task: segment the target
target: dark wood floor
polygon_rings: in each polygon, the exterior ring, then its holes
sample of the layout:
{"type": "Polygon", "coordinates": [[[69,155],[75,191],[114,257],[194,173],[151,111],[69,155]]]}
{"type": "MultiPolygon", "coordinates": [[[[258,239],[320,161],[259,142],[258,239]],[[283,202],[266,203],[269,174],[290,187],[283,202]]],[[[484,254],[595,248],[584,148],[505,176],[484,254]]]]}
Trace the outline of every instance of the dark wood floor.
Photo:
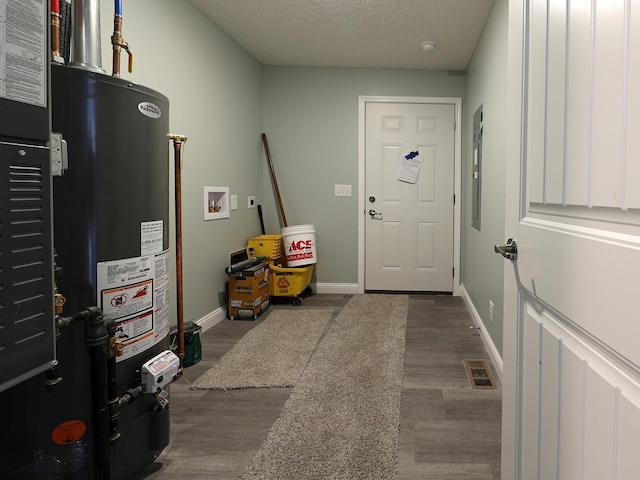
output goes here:
{"type": "MultiPolygon", "coordinates": [[[[407,330],[399,444],[398,479],[477,480],[500,480],[501,390],[471,390],[463,364],[464,359],[489,359],[478,333],[470,327],[472,323],[461,297],[410,294],[407,330]]],[[[202,335],[203,361],[186,369],[183,377],[171,386],[171,443],[142,477],[150,479],[234,479],[240,476],[261,445],[292,389],[252,389],[228,391],[189,391],[189,384],[207,370],[248,331],[261,322],[260,318],[255,321],[222,321],[202,335]]],[[[333,308],[336,313],[349,301],[350,295],[316,295],[305,298],[303,307],[294,307],[279,297],[270,308],[333,308]]]]}

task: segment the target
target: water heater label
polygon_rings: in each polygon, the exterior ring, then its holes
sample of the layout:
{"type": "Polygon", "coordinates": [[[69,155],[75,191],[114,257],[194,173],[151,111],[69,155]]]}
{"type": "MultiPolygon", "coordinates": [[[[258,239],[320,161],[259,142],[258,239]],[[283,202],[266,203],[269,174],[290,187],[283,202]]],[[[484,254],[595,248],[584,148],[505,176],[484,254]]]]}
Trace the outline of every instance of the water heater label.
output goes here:
{"type": "Polygon", "coordinates": [[[163,220],[157,221],[141,222],[141,256],[159,253],[163,251],[163,220]]]}
{"type": "Polygon", "coordinates": [[[141,102],[138,106],[139,111],[144,115],[148,117],[156,119],[161,117],[161,112],[160,108],[156,105],[152,103],[148,102],[141,102]]]}
{"type": "Polygon", "coordinates": [[[116,338],[120,340],[124,346],[123,355],[117,358],[118,362],[134,356],[152,347],[167,336],[169,329],[170,316],[169,293],[169,250],[153,255],[147,255],[139,257],[97,263],[97,294],[99,305],[105,314],[116,321],[116,338]]]}
{"type": "Polygon", "coordinates": [[[40,0],[0,0],[0,96],[7,99],[38,106],[46,107],[46,89],[47,83],[46,76],[49,54],[46,48],[46,35],[48,31],[46,19],[46,8],[48,3],[40,0]]]}

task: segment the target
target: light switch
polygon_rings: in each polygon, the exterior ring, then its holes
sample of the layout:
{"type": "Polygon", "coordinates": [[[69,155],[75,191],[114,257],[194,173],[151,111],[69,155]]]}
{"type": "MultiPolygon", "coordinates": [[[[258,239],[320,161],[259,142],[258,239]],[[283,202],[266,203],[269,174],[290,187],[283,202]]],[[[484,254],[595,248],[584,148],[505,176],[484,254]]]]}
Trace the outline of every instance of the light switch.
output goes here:
{"type": "Polygon", "coordinates": [[[334,187],[334,196],[348,197],[352,197],[351,185],[342,185],[336,184],[334,187]]]}

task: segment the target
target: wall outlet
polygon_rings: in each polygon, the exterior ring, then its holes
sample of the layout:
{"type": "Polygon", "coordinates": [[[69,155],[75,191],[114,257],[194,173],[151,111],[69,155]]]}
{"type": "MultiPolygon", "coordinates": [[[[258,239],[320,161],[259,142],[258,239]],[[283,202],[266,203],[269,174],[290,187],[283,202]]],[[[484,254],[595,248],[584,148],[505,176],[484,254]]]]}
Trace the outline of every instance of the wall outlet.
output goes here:
{"type": "Polygon", "coordinates": [[[352,189],[351,185],[343,185],[335,184],[334,189],[334,196],[339,197],[339,196],[344,197],[351,197],[352,195],[352,189]]]}
{"type": "Polygon", "coordinates": [[[237,195],[231,195],[230,199],[231,201],[231,210],[237,210],[238,208],[238,199],[237,195]]]}
{"type": "Polygon", "coordinates": [[[249,196],[248,199],[248,208],[254,208],[256,207],[256,203],[255,196],[249,196]]]}
{"type": "Polygon", "coordinates": [[[494,303],[491,301],[489,301],[489,317],[490,323],[492,323],[493,325],[494,319],[494,303]]]}

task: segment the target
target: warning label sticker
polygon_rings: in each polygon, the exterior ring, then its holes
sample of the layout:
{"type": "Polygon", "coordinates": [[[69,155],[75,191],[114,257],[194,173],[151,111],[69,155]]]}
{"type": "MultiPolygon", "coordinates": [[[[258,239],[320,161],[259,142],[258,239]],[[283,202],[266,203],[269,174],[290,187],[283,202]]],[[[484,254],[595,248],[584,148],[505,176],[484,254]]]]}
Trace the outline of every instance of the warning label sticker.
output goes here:
{"type": "Polygon", "coordinates": [[[153,298],[152,294],[153,288],[153,281],[150,279],[146,281],[113,289],[107,289],[102,292],[103,308],[103,312],[113,319],[117,319],[129,316],[151,309],[153,305],[153,298]]]}
{"type": "Polygon", "coordinates": [[[97,263],[98,282],[98,290],[97,294],[102,311],[110,318],[116,320],[116,338],[123,342],[125,348],[122,356],[116,358],[121,361],[149,348],[165,338],[169,331],[170,316],[169,281],[170,277],[169,260],[169,250],[159,254],[97,263]]]}
{"type": "Polygon", "coordinates": [[[153,329],[153,315],[150,310],[139,315],[117,322],[116,338],[124,343],[125,350],[125,354],[128,358],[155,345],[153,329]]]}
{"type": "Polygon", "coordinates": [[[86,424],[80,420],[71,420],[62,423],[55,427],[51,436],[54,442],[59,445],[65,445],[76,442],[78,440],[83,436],[86,431],[86,424]]]}

